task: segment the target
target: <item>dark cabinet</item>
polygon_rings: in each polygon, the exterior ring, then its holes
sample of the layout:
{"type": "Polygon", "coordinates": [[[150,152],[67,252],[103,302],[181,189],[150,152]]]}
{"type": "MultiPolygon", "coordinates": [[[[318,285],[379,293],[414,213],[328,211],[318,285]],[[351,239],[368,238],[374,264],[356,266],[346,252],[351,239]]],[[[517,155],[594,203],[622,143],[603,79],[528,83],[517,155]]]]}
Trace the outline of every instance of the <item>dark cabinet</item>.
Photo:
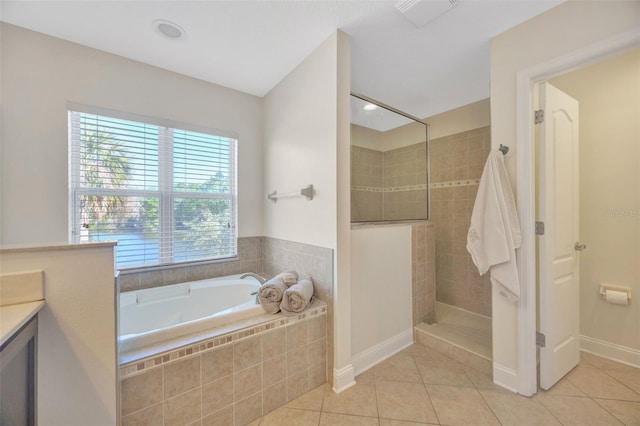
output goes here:
{"type": "Polygon", "coordinates": [[[0,348],[0,426],[9,426],[36,425],[36,356],[37,334],[37,317],[34,317],[26,324],[0,348]]]}

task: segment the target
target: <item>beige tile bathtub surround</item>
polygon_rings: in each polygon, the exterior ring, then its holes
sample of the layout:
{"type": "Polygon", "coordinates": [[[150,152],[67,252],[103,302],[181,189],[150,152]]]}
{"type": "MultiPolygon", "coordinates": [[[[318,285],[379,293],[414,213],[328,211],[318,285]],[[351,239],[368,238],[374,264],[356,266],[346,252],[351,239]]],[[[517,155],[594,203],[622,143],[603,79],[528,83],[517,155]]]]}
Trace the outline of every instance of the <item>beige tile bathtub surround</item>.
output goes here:
{"type": "Polygon", "coordinates": [[[307,312],[295,319],[291,317],[268,324],[220,336],[171,352],[121,366],[123,402],[123,424],[134,424],[163,415],[165,424],[186,424],[192,420],[204,424],[244,424],[326,382],[333,365],[333,253],[331,249],[266,237],[238,238],[238,260],[208,263],[153,271],[121,274],[121,291],[128,291],[247,272],[254,272],[270,277],[288,268],[312,276],[316,297],[325,303],[315,316],[307,312]]]}
{"type": "Polygon", "coordinates": [[[327,361],[326,348],[326,306],[321,306],[294,317],[285,317],[261,325],[186,347],[121,366],[122,421],[126,425],[145,424],[153,418],[153,425],[189,424],[193,422],[207,424],[244,425],[326,382],[327,361]]]}
{"type": "Polygon", "coordinates": [[[168,285],[190,281],[194,281],[247,272],[253,272],[258,273],[262,272],[262,237],[243,237],[238,239],[238,259],[211,262],[185,266],[177,266],[164,269],[144,272],[134,272],[120,271],[121,292],[131,291],[168,285]]]}
{"type": "Polygon", "coordinates": [[[466,237],[480,177],[490,149],[490,127],[483,127],[430,141],[430,167],[431,219],[436,228],[436,300],[487,316],[491,316],[491,289],[488,273],[484,277],[479,275],[466,249],[466,237]]]}
{"type": "Polygon", "coordinates": [[[201,385],[201,360],[199,356],[187,359],[181,360],[166,366],[164,370],[164,397],[169,398],[178,395],[201,385]]]}
{"type": "MultiPolygon", "coordinates": [[[[326,303],[327,311],[326,339],[327,349],[327,371],[332,373],[333,367],[333,258],[333,249],[267,237],[263,237],[261,249],[263,272],[266,276],[272,276],[286,269],[294,269],[300,273],[310,275],[314,281],[315,297],[326,303]]],[[[332,374],[326,372],[328,379],[332,380],[332,374]]]]}

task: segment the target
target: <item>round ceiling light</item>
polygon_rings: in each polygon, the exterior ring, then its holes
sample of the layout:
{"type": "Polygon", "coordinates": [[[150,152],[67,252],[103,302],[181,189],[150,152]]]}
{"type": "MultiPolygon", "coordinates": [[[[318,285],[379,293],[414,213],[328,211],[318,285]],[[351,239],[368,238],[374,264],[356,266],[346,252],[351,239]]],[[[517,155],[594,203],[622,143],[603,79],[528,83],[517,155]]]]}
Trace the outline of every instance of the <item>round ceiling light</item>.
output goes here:
{"type": "Polygon", "coordinates": [[[166,37],[175,40],[183,37],[185,33],[181,27],[176,24],[172,22],[167,20],[160,19],[153,21],[154,28],[160,33],[166,37]]]}
{"type": "Polygon", "coordinates": [[[378,106],[374,104],[370,103],[365,105],[364,104],[363,109],[366,111],[372,111],[378,108],[378,106]]]}

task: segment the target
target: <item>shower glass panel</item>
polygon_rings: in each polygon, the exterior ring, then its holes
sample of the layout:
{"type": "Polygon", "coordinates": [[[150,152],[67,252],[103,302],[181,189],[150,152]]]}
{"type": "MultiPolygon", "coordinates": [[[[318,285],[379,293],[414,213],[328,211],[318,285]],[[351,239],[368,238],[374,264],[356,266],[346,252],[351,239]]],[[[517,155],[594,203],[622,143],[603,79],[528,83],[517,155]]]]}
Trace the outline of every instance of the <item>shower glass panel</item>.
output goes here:
{"type": "Polygon", "coordinates": [[[428,189],[428,133],[427,125],[419,119],[358,94],[352,94],[351,99],[351,222],[379,222],[417,220],[425,220],[429,218],[428,189]]]}

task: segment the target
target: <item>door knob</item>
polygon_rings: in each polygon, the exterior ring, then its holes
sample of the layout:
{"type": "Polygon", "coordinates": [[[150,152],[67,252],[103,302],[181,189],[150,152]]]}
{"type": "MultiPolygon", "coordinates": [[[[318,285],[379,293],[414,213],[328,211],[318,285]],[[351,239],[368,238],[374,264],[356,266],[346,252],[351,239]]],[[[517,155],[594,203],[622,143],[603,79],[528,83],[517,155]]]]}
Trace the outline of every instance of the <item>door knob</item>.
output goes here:
{"type": "Polygon", "coordinates": [[[576,242],[574,247],[575,251],[582,251],[586,249],[586,244],[581,244],[578,242],[576,242]]]}

